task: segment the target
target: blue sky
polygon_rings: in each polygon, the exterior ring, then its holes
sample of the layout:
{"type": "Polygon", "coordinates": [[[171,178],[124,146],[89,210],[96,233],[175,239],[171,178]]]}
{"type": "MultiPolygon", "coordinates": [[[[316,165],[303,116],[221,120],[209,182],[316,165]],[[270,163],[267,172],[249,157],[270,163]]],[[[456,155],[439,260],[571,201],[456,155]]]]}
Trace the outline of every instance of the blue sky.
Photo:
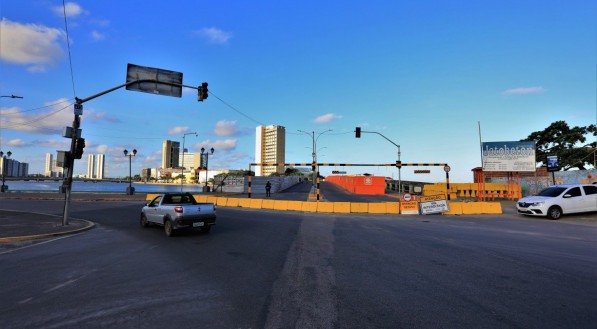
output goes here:
{"type": "MultiPolygon", "coordinates": [[[[128,161],[121,152],[126,148],[140,151],[132,163],[134,173],[145,167],[159,167],[161,144],[164,139],[181,140],[184,133],[197,131],[198,137],[186,136],[186,146],[191,151],[214,147],[210,168],[246,169],[254,159],[255,127],[260,124],[277,124],[287,127],[286,162],[310,162],[311,138],[297,130],[321,132],[332,128],[318,139],[318,159],[322,162],[365,163],[390,163],[396,161],[396,147],[377,135],[367,134],[356,140],[353,130],[357,126],[381,133],[401,146],[402,162],[445,162],[451,165],[451,182],[472,182],[471,168],[480,165],[478,125],[480,121],[483,141],[516,141],[559,120],[582,126],[597,123],[596,96],[597,3],[593,1],[374,1],[366,3],[359,1],[93,1],[65,2],[73,74],[71,79],[62,1],[46,0],[3,0],[1,4],[0,95],[21,95],[23,99],[0,98],[0,150],[13,152],[13,158],[30,164],[30,173],[42,173],[45,153],[68,149],[69,141],[61,136],[62,127],[72,124],[74,96],[83,98],[125,82],[127,63],[183,72],[186,85],[197,85],[207,80],[212,96],[200,103],[194,90],[185,90],[181,99],[119,90],[84,104],[82,127],[88,145],[84,153],[106,153],[106,176],[128,175],[128,161]]],[[[402,179],[433,181],[445,179],[441,168],[432,169],[429,175],[415,175],[413,167],[402,169],[402,179]]],[[[396,168],[352,168],[352,172],[398,177],[396,168]]],[[[75,174],[85,172],[86,156],[76,164],[75,174]]],[[[322,169],[323,174],[341,168],[322,169]]]]}

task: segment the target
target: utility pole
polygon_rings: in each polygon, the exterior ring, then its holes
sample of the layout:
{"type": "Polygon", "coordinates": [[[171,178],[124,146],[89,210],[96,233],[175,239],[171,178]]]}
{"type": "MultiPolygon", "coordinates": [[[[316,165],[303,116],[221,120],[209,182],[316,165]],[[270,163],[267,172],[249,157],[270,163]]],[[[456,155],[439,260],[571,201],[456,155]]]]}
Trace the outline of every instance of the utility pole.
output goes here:
{"type": "Polygon", "coordinates": [[[333,129],[329,129],[322,132],[320,132],[315,138],[315,130],[310,133],[302,130],[297,130],[311,137],[312,139],[312,161],[313,179],[313,183],[315,184],[318,177],[318,173],[317,156],[316,151],[317,153],[317,140],[325,133],[333,131],[331,130],[333,129]]]}
{"type": "Polygon", "coordinates": [[[401,160],[401,156],[400,145],[397,144],[382,134],[378,132],[372,131],[365,131],[361,130],[361,127],[356,127],[355,130],[355,135],[356,139],[361,137],[361,133],[373,133],[379,135],[397,147],[397,158],[396,165],[398,168],[398,192],[400,195],[401,191],[401,169],[402,165],[401,160]]]}

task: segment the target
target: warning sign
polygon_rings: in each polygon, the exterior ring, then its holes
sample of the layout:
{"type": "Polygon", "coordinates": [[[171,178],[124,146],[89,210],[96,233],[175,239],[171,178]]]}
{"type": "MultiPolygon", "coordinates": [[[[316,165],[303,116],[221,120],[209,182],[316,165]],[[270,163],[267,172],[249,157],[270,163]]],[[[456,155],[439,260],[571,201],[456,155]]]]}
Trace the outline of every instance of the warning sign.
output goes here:
{"type": "Polygon", "coordinates": [[[436,195],[432,196],[421,197],[421,214],[427,214],[440,213],[449,211],[448,206],[445,195],[436,195]]]}
{"type": "Polygon", "coordinates": [[[416,201],[401,201],[400,204],[400,213],[403,214],[411,214],[418,215],[419,213],[419,203],[416,201]]]}

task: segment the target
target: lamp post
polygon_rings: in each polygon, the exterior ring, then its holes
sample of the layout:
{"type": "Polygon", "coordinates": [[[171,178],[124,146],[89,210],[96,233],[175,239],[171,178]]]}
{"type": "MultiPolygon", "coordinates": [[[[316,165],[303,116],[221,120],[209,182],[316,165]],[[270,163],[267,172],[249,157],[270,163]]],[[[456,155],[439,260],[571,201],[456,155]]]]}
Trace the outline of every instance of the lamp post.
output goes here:
{"type": "MultiPolygon", "coordinates": [[[[208,192],[208,161],[210,153],[206,152],[205,148],[202,147],[200,151],[201,151],[201,157],[202,161],[204,158],[204,166],[206,173],[205,185],[203,190],[205,191],[203,192],[208,192]]],[[[210,150],[211,154],[213,154],[215,150],[214,150],[213,146],[210,150]]]]}
{"type": "Polygon", "coordinates": [[[132,157],[136,155],[137,151],[136,149],[133,149],[131,153],[129,153],[129,151],[125,149],[124,152],[123,150],[124,155],[129,157],[129,185],[126,190],[126,194],[129,195],[133,195],[135,190],[133,186],[132,188],[132,173],[131,169],[132,163],[132,157]]]}
{"type": "Polygon", "coordinates": [[[315,138],[315,132],[313,131],[310,133],[305,131],[299,130],[298,131],[303,133],[311,137],[312,139],[312,161],[313,179],[312,183],[316,183],[316,175],[317,175],[315,166],[317,162],[317,153],[316,155],[317,149],[317,141],[322,134],[329,132],[333,131],[331,130],[333,129],[329,129],[322,132],[320,132],[315,138]]]}
{"type": "Polygon", "coordinates": [[[5,174],[7,163],[6,163],[7,158],[10,158],[12,154],[11,150],[7,152],[5,156],[3,151],[0,151],[0,157],[2,160],[2,173],[1,171],[2,177],[2,184],[0,188],[0,190],[3,194],[8,188],[9,187],[5,185],[5,174]]]}
{"type": "Polygon", "coordinates": [[[183,134],[183,143],[182,152],[181,171],[181,176],[182,174],[181,181],[181,193],[183,192],[184,174],[184,162],[185,144],[185,139],[187,135],[192,135],[194,134],[196,138],[198,136],[197,132],[190,132],[192,133],[187,133],[183,134]]]}

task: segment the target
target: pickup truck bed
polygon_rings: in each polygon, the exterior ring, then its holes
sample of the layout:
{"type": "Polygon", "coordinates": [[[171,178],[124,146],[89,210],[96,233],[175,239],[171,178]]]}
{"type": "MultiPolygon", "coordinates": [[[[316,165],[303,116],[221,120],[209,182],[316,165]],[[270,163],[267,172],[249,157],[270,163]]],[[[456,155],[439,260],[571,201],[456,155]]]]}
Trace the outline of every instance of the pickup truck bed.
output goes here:
{"type": "Polygon", "coordinates": [[[213,225],[215,225],[216,217],[216,206],[212,203],[197,203],[191,193],[165,193],[157,196],[142,209],[140,217],[141,226],[146,227],[151,224],[162,225],[167,236],[172,236],[176,230],[199,228],[203,233],[208,233],[213,225]]]}

